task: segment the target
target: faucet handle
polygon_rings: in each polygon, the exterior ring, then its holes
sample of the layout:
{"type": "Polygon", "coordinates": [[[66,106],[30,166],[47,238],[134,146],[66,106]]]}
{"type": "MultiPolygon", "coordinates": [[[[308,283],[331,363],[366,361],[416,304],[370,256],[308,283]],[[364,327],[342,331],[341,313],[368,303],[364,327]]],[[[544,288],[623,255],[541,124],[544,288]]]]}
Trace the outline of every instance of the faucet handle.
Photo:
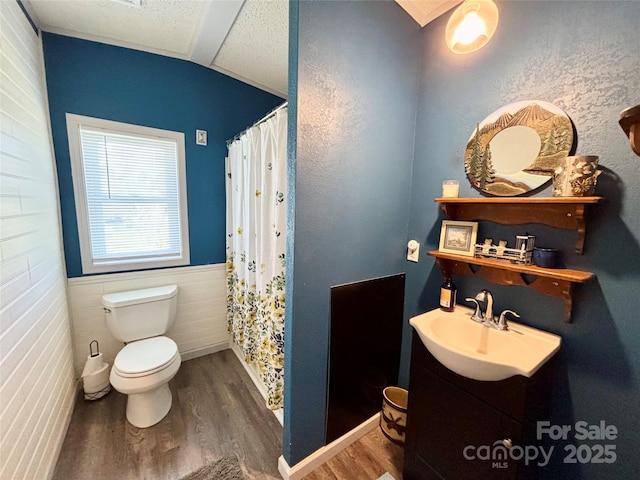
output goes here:
{"type": "Polygon", "coordinates": [[[506,319],[507,314],[510,314],[517,318],[520,318],[520,315],[513,311],[508,309],[506,309],[501,313],[498,321],[497,328],[500,330],[506,330],[508,329],[507,318],[506,319]]]}
{"type": "Polygon", "coordinates": [[[474,298],[468,297],[464,300],[468,302],[473,302],[475,305],[475,310],[473,314],[471,315],[471,319],[477,322],[481,322],[484,320],[483,317],[478,300],[474,298]]]}

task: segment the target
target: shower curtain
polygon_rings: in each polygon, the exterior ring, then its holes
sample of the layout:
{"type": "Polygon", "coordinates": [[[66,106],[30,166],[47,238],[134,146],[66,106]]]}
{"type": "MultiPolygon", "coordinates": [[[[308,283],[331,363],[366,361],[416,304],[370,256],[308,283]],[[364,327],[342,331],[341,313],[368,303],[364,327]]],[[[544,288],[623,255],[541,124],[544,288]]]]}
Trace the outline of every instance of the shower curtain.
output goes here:
{"type": "Polygon", "coordinates": [[[250,128],[228,146],[228,156],[226,160],[226,186],[227,214],[226,229],[227,319],[232,341],[242,349],[246,361],[254,365],[267,391],[266,406],[273,410],[283,407],[285,273],[287,123],[287,110],[285,106],[265,120],[250,128]]]}

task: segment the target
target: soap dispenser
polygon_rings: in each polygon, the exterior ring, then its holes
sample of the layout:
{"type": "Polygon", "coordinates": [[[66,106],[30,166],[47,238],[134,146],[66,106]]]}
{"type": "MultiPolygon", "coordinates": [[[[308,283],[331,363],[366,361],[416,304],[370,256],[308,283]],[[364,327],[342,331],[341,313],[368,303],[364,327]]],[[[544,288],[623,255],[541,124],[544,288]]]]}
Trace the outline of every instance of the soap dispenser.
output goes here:
{"type": "Polygon", "coordinates": [[[451,276],[446,276],[445,280],[440,289],[440,298],[439,302],[441,310],[448,312],[453,312],[455,308],[456,301],[457,287],[452,281],[451,276]]]}

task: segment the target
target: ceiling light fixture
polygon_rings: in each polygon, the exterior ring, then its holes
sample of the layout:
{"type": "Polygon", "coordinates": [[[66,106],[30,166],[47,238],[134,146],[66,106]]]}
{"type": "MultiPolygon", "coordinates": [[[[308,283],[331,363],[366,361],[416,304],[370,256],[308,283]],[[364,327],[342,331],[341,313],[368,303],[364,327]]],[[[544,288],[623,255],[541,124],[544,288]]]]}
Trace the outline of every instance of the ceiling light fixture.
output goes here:
{"type": "Polygon", "coordinates": [[[499,13],[496,4],[491,0],[465,0],[452,14],[446,26],[445,38],[447,45],[451,51],[457,54],[465,54],[478,50],[488,43],[495,32],[498,23],[499,13]]]}

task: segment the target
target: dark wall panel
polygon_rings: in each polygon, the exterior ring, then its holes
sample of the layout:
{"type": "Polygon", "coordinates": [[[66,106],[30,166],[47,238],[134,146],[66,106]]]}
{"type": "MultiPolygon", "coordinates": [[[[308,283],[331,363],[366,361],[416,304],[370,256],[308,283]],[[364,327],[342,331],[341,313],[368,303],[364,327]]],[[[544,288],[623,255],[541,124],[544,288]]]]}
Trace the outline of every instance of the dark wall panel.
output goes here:
{"type": "Polygon", "coordinates": [[[381,409],[383,388],[397,383],[401,349],[405,274],[390,276],[332,287],[331,292],[328,397],[326,443],[331,442],[365,421],[381,409]]]}

